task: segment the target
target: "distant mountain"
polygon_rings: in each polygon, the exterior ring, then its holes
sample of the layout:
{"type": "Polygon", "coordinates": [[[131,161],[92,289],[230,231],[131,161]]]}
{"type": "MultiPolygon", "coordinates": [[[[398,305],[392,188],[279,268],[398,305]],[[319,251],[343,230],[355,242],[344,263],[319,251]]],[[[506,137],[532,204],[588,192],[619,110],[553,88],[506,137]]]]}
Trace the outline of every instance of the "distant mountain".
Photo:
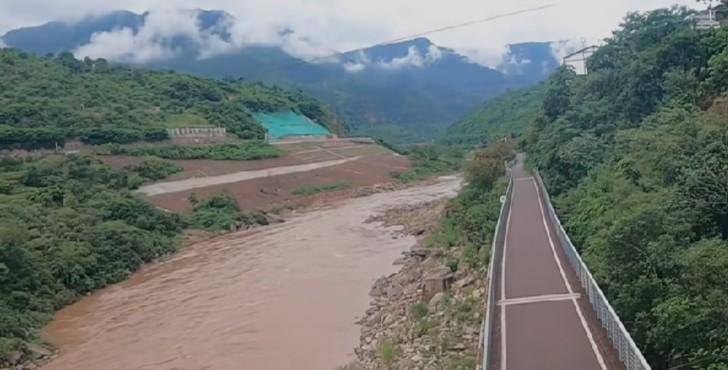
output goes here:
{"type": "Polygon", "coordinates": [[[136,31],[144,25],[144,16],[126,11],[117,11],[101,17],[90,17],[73,24],[58,21],[50,22],[40,26],[21,28],[7,32],[1,39],[7,46],[17,48],[40,55],[53,54],[74,49],[80,45],[87,44],[93,33],[109,31],[119,27],[132,29],[136,31]]]}
{"type": "Polygon", "coordinates": [[[484,101],[514,89],[532,85],[546,78],[559,62],[552,56],[550,43],[532,43],[509,45],[509,51],[497,69],[477,64],[453,50],[435,45],[424,37],[393,44],[380,45],[326,59],[306,62],[289,50],[289,41],[310,46],[291,29],[280,30],[278,41],[266,43],[238,43],[235,34],[236,19],[223,11],[183,10],[177,22],[184,21],[195,24],[198,33],[190,37],[189,31],[176,33],[156,30],[153,26],[165,15],[150,13],[138,14],[120,11],[85,19],[74,23],[52,22],[39,26],[12,30],[1,38],[7,46],[42,55],[70,50],[80,57],[85,53],[106,58],[113,62],[134,64],[157,69],[171,69],[203,76],[240,78],[300,89],[317,97],[327,103],[352,126],[354,132],[388,137],[400,142],[413,142],[427,140],[484,101]],[[129,50],[119,50],[127,44],[129,50]]]}

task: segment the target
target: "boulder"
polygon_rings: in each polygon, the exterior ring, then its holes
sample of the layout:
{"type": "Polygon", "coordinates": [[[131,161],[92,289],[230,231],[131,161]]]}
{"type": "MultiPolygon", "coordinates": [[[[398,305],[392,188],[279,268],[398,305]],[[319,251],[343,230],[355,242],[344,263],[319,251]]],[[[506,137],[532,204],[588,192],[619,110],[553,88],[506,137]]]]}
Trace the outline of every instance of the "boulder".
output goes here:
{"type": "Polygon", "coordinates": [[[437,293],[445,292],[449,287],[452,280],[452,271],[448,268],[443,266],[440,268],[427,271],[424,278],[424,298],[428,301],[432,299],[437,293]]]}
{"type": "Polygon", "coordinates": [[[438,307],[445,297],[445,294],[442,292],[438,292],[429,300],[428,304],[428,308],[429,312],[435,312],[438,307]]]}
{"type": "Polygon", "coordinates": [[[475,278],[471,275],[467,275],[458,280],[453,284],[454,288],[459,289],[470,285],[474,283],[475,282],[475,278]]]}

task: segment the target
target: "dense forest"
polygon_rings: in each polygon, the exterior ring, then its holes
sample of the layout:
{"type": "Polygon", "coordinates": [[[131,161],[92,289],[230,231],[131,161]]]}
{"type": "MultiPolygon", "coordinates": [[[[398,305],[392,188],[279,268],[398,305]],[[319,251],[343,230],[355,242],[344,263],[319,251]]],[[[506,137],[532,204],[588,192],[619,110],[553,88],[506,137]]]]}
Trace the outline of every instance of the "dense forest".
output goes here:
{"type": "Polygon", "coordinates": [[[509,135],[520,135],[525,131],[529,123],[537,117],[545,94],[546,85],[542,83],[532,88],[512,91],[489,101],[478,107],[453,125],[437,141],[445,145],[458,146],[475,146],[484,145],[509,135]]]}
{"type": "Polygon", "coordinates": [[[690,12],[682,7],[628,15],[621,26],[588,61],[589,75],[577,76],[567,68],[555,73],[547,84],[541,111],[522,140],[532,166],[543,174],[566,228],[613,305],[654,368],[661,369],[728,369],[728,94],[728,28],[698,31],[686,19],[690,12]]]}
{"type": "Polygon", "coordinates": [[[43,158],[14,159],[9,157],[0,158],[0,365],[7,364],[14,353],[22,353],[35,338],[35,329],[48,320],[54,311],[93,290],[123,279],[145,262],[172,251],[175,239],[184,226],[181,217],[159,211],[149,204],[132,196],[129,190],[144,181],[139,174],[115,170],[87,157],[77,156],[50,156],[43,158]]]}
{"type": "Polygon", "coordinates": [[[269,223],[264,213],[241,213],[236,200],[223,192],[204,200],[192,199],[195,206],[191,214],[177,215],[157,210],[154,206],[133,195],[131,191],[146,181],[158,180],[181,170],[179,166],[157,159],[148,159],[125,170],[115,170],[88,156],[74,155],[52,155],[22,158],[0,157],[0,367],[11,366],[29,352],[37,338],[37,329],[50,319],[54,311],[97,289],[126,278],[143,264],[174,251],[185,228],[205,229],[213,232],[269,223]]]}
{"type": "Polygon", "coordinates": [[[344,133],[345,128],[332,112],[313,99],[300,92],[292,92],[259,84],[244,84],[238,81],[205,79],[169,72],[156,72],[111,65],[104,60],[77,60],[69,53],[63,53],[55,57],[37,57],[16,50],[4,49],[0,51],[0,149],[25,148],[52,148],[70,138],[79,138],[89,144],[120,143],[163,140],[167,138],[166,127],[207,126],[225,127],[229,132],[243,139],[262,139],[266,131],[254,119],[250,113],[290,110],[300,113],[324,125],[333,132],[344,133]]]}

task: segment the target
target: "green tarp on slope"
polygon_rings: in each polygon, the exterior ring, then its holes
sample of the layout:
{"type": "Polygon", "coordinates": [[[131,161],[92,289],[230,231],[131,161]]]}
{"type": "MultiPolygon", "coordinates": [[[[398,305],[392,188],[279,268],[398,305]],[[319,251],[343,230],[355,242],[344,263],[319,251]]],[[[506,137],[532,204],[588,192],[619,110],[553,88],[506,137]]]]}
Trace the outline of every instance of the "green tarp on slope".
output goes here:
{"type": "Polygon", "coordinates": [[[330,131],[305,116],[289,111],[284,112],[268,113],[255,113],[254,117],[263,127],[267,129],[270,140],[279,140],[287,137],[304,136],[321,136],[330,135],[330,131]]]}

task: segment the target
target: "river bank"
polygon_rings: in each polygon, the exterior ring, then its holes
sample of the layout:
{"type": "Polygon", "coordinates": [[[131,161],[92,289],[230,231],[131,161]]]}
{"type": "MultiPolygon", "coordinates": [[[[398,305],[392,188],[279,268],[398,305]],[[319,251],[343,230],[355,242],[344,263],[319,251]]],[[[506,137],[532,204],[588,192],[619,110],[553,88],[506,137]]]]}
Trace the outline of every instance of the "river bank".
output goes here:
{"type": "Polygon", "coordinates": [[[401,235],[416,236],[417,242],[395,263],[401,267],[397,272],[382,277],[375,282],[370,291],[371,303],[360,323],[362,327],[359,345],[356,350],[357,359],[343,366],[341,370],[386,369],[473,369],[478,355],[478,348],[483,309],[483,299],[486,287],[482,268],[476,269],[461,268],[453,273],[450,262],[462,258],[463,248],[455,247],[447,250],[427,242],[433,233],[437,230],[447,209],[448,199],[439,200],[395,208],[369,220],[389,226],[401,226],[401,235]]]}

